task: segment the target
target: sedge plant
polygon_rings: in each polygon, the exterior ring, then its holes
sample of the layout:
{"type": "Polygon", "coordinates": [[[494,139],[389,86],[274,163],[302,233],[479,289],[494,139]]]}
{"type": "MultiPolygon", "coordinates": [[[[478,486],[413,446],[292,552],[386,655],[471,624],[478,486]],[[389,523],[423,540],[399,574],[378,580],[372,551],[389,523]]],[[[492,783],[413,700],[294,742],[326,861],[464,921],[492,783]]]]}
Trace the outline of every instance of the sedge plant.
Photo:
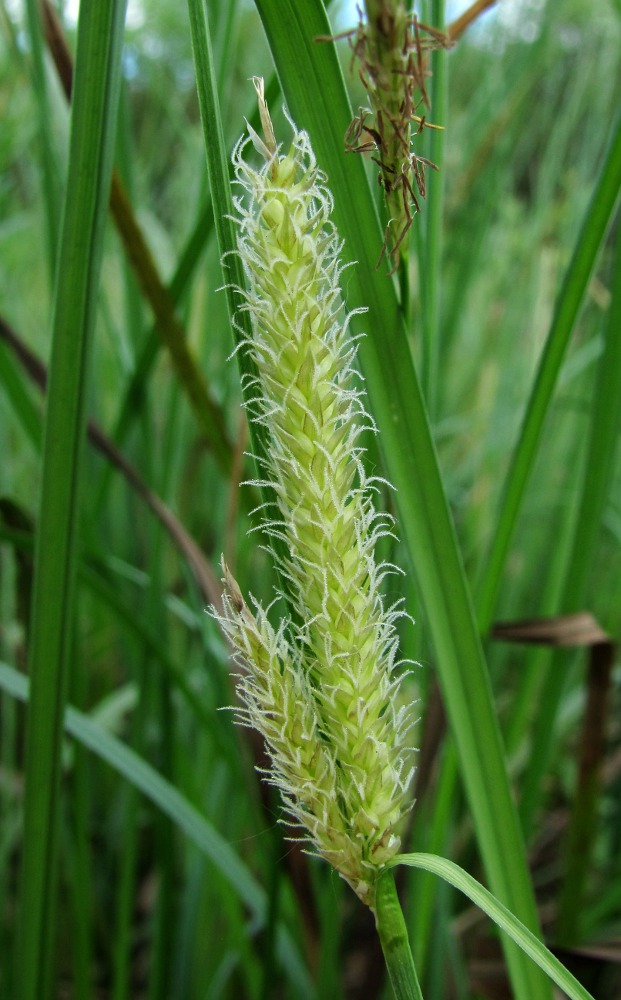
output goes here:
{"type": "Polygon", "coordinates": [[[413,711],[405,686],[408,671],[398,659],[397,620],[406,614],[400,602],[389,604],[382,594],[382,579],[396,568],[376,558],[377,541],[394,528],[390,517],[377,511],[374,500],[380,482],[365,473],[361,435],[374,424],[366,411],[355,368],[356,344],[350,334],[340,286],[342,245],[331,221],[332,198],[307,136],[289,119],[294,138],[286,155],[277,142],[260,79],[256,79],[263,138],[250,125],[234,150],[235,173],[243,194],[234,198],[238,253],[245,271],[246,287],[235,289],[251,322],[251,335],[242,337],[238,349],[247,351],[255,374],[247,375],[246,404],[251,420],[260,426],[268,447],[256,460],[263,477],[254,483],[276,499],[264,505],[262,528],[269,541],[289,614],[276,625],[260,602],[245,597],[223,558],[223,610],[211,610],[231,644],[239,669],[237,721],[262,734],[270,763],[265,777],[280,791],[287,816],[311,850],[329,862],[373,912],[396,1000],[423,1000],[392,871],[398,863],[435,872],[469,896],[571,997],[586,999],[590,995],[516,917],[459,867],[429,854],[400,854],[400,826],[411,805],[413,711]],[[262,159],[260,167],[253,167],[246,156],[251,144],[262,159]]]}
{"type": "MultiPolygon", "coordinates": [[[[343,5],[328,22],[323,0],[190,1],[188,6],[215,29],[211,78],[196,46],[197,89],[210,91],[213,114],[204,116],[211,191],[197,161],[196,118],[187,23],[178,4],[132,5],[126,61],[121,59],[124,3],[81,4],[76,39],[73,4],[2,4],[0,70],[3,115],[0,202],[0,437],[3,455],[0,506],[0,660],[0,933],[0,996],[147,997],[338,997],[350,989],[353,967],[369,998],[383,990],[372,974],[376,953],[355,925],[369,914],[347,886],[345,903],[321,860],[307,874],[289,857],[290,884],[281,875],[282,846],[256,808],[256,787],[219,705],[231,699],[213,628],[201,609],[219,597],[209,572],[239,518],[229,488],[243,446],[233,453],[235,375],[222,373],[230,334],[217,253],[234,247],[228,178],[230,123],[240,121],[252,88],[238,86],[249,65],[274,66],[269,107],[282,95],[328,178],[344,259],[360,261],[341,276],[349,308],[368,307],[347,326],[355,336],[370,411],[379,428],[383,467],[394,486],[400,533],[416,576],[418,629],[403,628],[402,654],[431,664],[416,673],[424,705],[437,672],[449,724],[430,782],[420,781],[409,850],[446,853],[484,875],[494,893],[533,930],[537,923],[531,883],[546,891],[542,919],[578,925],[564,938],[602,953],[620,915],[614,766],[597,802],[572,790],[583,675],[488,645],[485,660],[477,638],[494,620],[590,608],[610,634],[618,634],[619,482],[608,485],[619,428],[618,340],[621,275],[605,235],[619,195],[621,148],[614,83],[620,75],[614,4],[541,4],[517,22],[501,13],[450,55],[451,92],[446,115],[439,95],[445,54],[431,54],[430,111],[414,97],[411,110],[448,130],[417,134],[421,121],[400,118],[406,66],[404,0],[366,0],[366,27],[351,35],[367,85],[346,89],[341,68],[351,62],[347,45],[316,43],[345,27],[343,5]],[[577,808],[596,840],[578,859],[588,879],[576,878],[575,851],[545,852],[543,871],[538,843],[555,844],[563,814],[577,808]],[[427,175],[429,201],[406,233],[405,175],[419,198],[416,173],[407,170],[410,143],[442,169],[427,175]],[[177,365],[180,350],[202,377],[220,417],[209,434],[188,365],[177,365]],[[111,219],[106,221],[112,153],[129,196],[113,191],[111,219]],[[71,100],[71,124],[60,104],[54,63],[71,100]],[[531,881],[519,832],[518,814],[536,867],[531,881]],[[58,41],[77,54],[73,86],[58,41]],[[110,231],[102,244],[104,222],[119,227],[128,255],[110,231]],[[447,136],[447,160],[425,141],[447,136]],[[351,147],[364,147],[365,159],[342,150],[348,128],[351,147]],[[442,175],[447,179],[443,213],[436,197],[442,175]],[[386,260],[375,270],[390,219],[386,260]],[[399,267],[390,251],[402,233],[399,267]],[[562,883],[561,916],[552,894],[562,883]],[[44,406],[45,359],[51,360],[44,406]]],[[[409,933],[426,998],[443,998],[456,982],[463,997],[499,968],[496,954],[480,964],[482,927],[418,867],[451,882],[510,929],[509,917],[442,859],[396,853],[377,871],[373,904],[386,952],[397,952],[409,933]],[[412,923],[399,921],[391,867],[416,866],[406,876],[412,923]]],[[[525,954],[505,952],[515,1000],[544,998],[525,954]]],[[[596,996],[613,1000],[621,991],[600,981],[613,970],[591,955],[588,972],[596,996]]],[[[443,0],[415,5],[423,21],[441,28],[443,0]]],[[[241,258],[227,256],[228,281],[243,287],[241,258]]],[[[408,962],[390,967],[398,984],[413,984],[408,962]]],[[[236,550],[238,564],[248,566],[248,540],[236,550]]],[[[249,336],[250,313],[237,317],[249,336]]],[[[277,607],[266,612],[278,631],[277,607]]]]}

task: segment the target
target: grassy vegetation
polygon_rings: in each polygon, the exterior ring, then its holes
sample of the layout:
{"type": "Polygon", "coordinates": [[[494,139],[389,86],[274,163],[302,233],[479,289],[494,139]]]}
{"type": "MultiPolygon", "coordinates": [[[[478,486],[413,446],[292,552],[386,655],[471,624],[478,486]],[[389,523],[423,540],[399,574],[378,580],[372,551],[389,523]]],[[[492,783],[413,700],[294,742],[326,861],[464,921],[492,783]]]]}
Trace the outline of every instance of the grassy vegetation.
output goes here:
{"type": "MultiPolygon", "coordinates": [[[[383,539],[380,556],[409,570],[387,583],[390,602],[403,598],[417,624],[400,623],[402,655],[419,663],[404,687],[419,719],[416,804],[401,838],[405,864],[394,872],[425,1000],[550,996],[545,978],[453,885],[495,914],[494,905],[427,852],[458,862],[544,940],[595,997],[613,1000],[620,992],[621,844],[617,638],[621,600],[621,486],[618,445],[621,411],[621,230],[615,216],[621,179],[621,8],[610,0],[505,4],[475,23],[452,50],[435,54],[429,119],[446,129],[416,136],[416,150],[441,168],[427,174],[428,196],[407,235],[400,272],[379,261],[384,226],[374,164],[342,148],[348,122],[365,97],[346,41],[318,44],[314,38],[353,27],[350,10],[287,0],[131,4],[121,53],[122,2],[84,3],[79,25],[32,2],[2,5],[0,73],[0,998],[57,998],[365,998],[391,996],[372,917],[335,872],[287,839],[279,798],[258,776],[262,745],[232,722],[235,687],[227,646],[206,606],[219,605],[221,552],[244,591],[269,604],[276,576],[250,512],[261,501],[250,452],[266,447],[245,428],[228,283],[243,283],[239,261],[220,255],[234,247],[228,178],[231,151],[247,120],[259,129],[251,75],[263,75],[278,137],[289,135],[280,100],[308,133],[335,198],[334,216],[351,266],[342,274],[348,309],[367,309],[352,320],[370,409],[380,434],[367,442],[369,471],[395,484],[377,500],[396,516],[400,540],[383,539]]],[[[418,13],[436,25],[460,12],[434,0],[418,13]]]]}

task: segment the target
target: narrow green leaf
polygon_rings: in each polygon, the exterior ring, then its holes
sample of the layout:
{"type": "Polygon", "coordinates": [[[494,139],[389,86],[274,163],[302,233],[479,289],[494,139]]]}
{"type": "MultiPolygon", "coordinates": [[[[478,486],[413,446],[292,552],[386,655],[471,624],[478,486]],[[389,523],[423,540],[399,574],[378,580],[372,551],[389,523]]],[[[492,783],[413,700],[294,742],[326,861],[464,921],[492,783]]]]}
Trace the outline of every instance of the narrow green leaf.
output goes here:
{"type": "MultiPolygon", "coordinates": [[[[424,267],[420,282],[425,284],[423,299],[422,329],[424,347],[421,379],[427,406],[432,420],[436,412],[438,393],[439,359],[441,350],[440,339],[439,305],[441,297],[442,239],[445,176],[444,161],[445,129],[447,125],[448,103],[448,60],[446,50],[441,49],[431,52],[432,75],[430,84],[431,94],[431,121],[442,128],[430,130],[428,135],[429,159],[439,170],[428,170],[426,208],[422,220],[414,219],[414,224],[426,223],[424,267]]],[[[431,8],[431,24],[441,32],[445,26],[445,0],[433,0],[431,8]]]]}
{"type": "Polygon", "coordinates": [[[573,1000],[595,1000],[591,995],[547,948],[500,902],[485,888],[466,872],[453,862],[430,854],[417,853],[397,856],[389,862],[390,869],[400,864],[425,870],[437,875],[464,894],[490,917],[518,946],[527,955],[545,972],[547,976],[573,1000]]]}
{"type": "Polygon", "coordinates": [[[47,83],[40,4],[35,0],[26,0],[25,6],[31,52],[30,69],[36,104],[40,163],[46,224],[46,233],[49,271],[52,276],[56,265],[59,228],[59,202],[61,186],[52,137],[51,121],[52,117],[47,83]]]}
{"type": "MultiPolygon", "coordinates": [[[[257,373],[255,364],[245,346],[245,341],[252,336],[252,322],[248,312],[240,309],[242,293],[246,286],[242,263],[238,253],[229,171],[217,90],[217,84],[205,0],[188,0],[199,102],[218,245],[224,276],[231,327],[238,347],[237,353],[242,380],[242,392],[247,405],[251,405],[257,373]]],[[[256,421],[249,421],[249,431],[253,453],[260,459],[265,456],[268,444],[267,429],[256,421]]],[[[271,509],[277,517],[277,504],[273,489],[262,476],[260,489],[266,514],[271,509]]],[[[278,537],[269,543],[285,557],[284,542],[278,537]]],[[[288,594],[289,582],[282,576],[281,584],[284,595],[288,594]]],[[[295,607],[290,606],[291,616],[296,617],[295,607]]]]}
{"type": "MultiPolygon", "coordinates": [[[[228,161],[220,112],[216,76],[205,0],[189,0],[188,5],[192,35],[192,41],[196,70],[198,96],[203,129],[213,209],[220,254],[230,253],[236,246],[235,230],[232,218],[233,209],[228,161]]],[[[230,316],[234,315],[238,304],[234,294],[235,286],[244,287],[243,271],[240,259],[235,252],[222,263],[227,283],[226,292],[230,316]]],[[[249,322],[240,317],[243,326],[251,333],[249,322]]]]}
{"type": "Polygon", "coordinates": [[[97,4],[83,4],[80,9],[76,71],[70,135],[69,164],[55,296],[39,522],[37,540],[29,664],[32,681],[32,700],[27,727],[23,873],[17,957],[22,1000],[46,1000],[51,990],[51,966],[55,940],[56,868],[62,725],[74,614],[74,584],[77,560],[76,541],[90,341],[94,327],[102,246],[113,155],[125,5],[123,0],[104,0],[97,4]]]}

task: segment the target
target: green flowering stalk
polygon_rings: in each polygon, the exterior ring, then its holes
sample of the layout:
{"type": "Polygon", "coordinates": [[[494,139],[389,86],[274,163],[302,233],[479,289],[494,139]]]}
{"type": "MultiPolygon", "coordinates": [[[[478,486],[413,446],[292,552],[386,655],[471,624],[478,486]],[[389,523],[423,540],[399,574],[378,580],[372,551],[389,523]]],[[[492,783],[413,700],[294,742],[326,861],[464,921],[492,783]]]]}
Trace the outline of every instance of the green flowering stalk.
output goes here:
{"type": "Polygon", "coordinates": [[[348,334],[339,285],[341,244],[330,219],[332,199],[314,157],[307,134],[294,128],[292,147],[285,156],[278,150],[260,82],[256,80],[265,140],[252,131],[236,145],[233,164],[244,195],[233,200],[238,214],[238,248],[248,280],[242,307],[252,317],[253,337],[245,344],[259,372],[249,406],[252,419],[266,427],[270,446],[261,471],[277,498],[278,516],[263,524],[268,535],[283,542],[274,554],[296,616],[274,628],[262,606],[253,600],[251,611],[225,564],[223,627],[243,668],[240,678],[241,721],[263,734],[271,761],[269,780],[280,789],[287,810],[320,855],[329,860],[368,906],[374,907],[376,876],[400,848],[398,825],[408,808],[413,754],[409,744],[412,716],[402,691],[403,674],[397,663],[396,621],[403,613],[400,603],[387,607],[381,594],[382,579],[393,567],[376,561],[374,551],[379,537],[391,531],[391,519],[376,512],[373,501],[378,482],[365,476],[360,438],[369,423],[353,367],[356,347],[348,334]],[[251,141],[266,161],[256,170],[243,157],[251,141]]]}

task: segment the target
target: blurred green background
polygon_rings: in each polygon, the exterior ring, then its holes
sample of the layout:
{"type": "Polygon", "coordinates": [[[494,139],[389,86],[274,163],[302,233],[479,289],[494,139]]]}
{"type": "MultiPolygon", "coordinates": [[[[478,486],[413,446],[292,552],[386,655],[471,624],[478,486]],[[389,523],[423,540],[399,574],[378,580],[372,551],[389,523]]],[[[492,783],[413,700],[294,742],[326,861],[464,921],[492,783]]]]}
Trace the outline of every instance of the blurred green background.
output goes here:
{"type": "MultiPolygon", "coordinates": [[[[233,685],[224,642],[204,608],[217,597],[218,562],[223,551],[245,590],[269,604],[274,584],[270,559],[249,529],[257,488],[237,486],[253,476],[232,335],[213,221],[187,8],[170,0],[137,0],[128,6],[114,163],[144,242],[129,257],[111,217],[106,228],[87,391],[87,412],[119,452],[85,449],[79,522],[79,564],[68,700],[138,756],[115,765],[68,739],[61,756],[59,890],[47,930],[54,943],[54,997],[166,998],[389,997],[371,920],[334,874],[284,839],[278,800],[260,784],[253,766],[258,750],[232,720],[233,685]],[[216,442],[188,400],[187,384],[161,333],[182,332],[222,425],[216,442]],[[192,817],[170,799],[164,816],[154,779],[139,775],[142,758],[211,824],[188,838],[192,817]],[[201,841],[213,828],[245,866],[246,892],[225,876],[201,841]],[[271,901],[264,920],[248,900],[259,885],[271,901]],[[147,247],[162,294],[148,302],[147,247]]],[[[447,102],[441,170],[427,179],[442,196],[437,263],[437,381],[431,422],[442,478],[475,602],[498,524],[506,475],[561,292],[614,130],[621,96],[621,6],[612,0],[505,0],[475,23],[446,57],[447,102]]],[[[618,996],[621,924],[619,667],[611,650],[603,668],[592,649],[619,634],[621,598],[621,480],[615,444],[619,418],[613,351],[621,332],[618,220],[612,220],[597,256],[558,376],[491,616],[504,622],[590,611],[602,632],[589,625],[569,650],[485,640],[491,684],[546,938],[601,1000],[618,996]],[[588,483],[603,483],[601,505],[582,503],[588,483]],[[570,840],[583,808],[583,840],[570,840]],[[578,785],[587,759],[592,786],[578,785]],[[576,855],[589,870],[573,877],[576,855]]],[[[38,7],[13,1],[0,7],[0,656],[3,670],[0,707],[0,997],[17,997],[21,958],[17,940],[23,824],[25,710],[10,684],[26,667],[41,470],[42,395],[29,373],[25,349],[48,365],[69,139],[69,109],[44,35],[33,33],[38,7]]],[[[403,628],[403,656],[417,662],[412,681],[421,745],[421,782],[405,849],[439,851],[483,877],[470,812],[447,762],[452,752],[440,716],[434,655],[415,565],[403,544],[387,543],[386,557],[410,570],[406,580],[390,579],[391,594],[401,590],[417,626],[403,628]]],[[[472,908],[426,875],[404,878],[406,908],[427,998],[510,997],[497,940],[472,908]]],[[[208,9],[225,143],[229,152],[255,110],[250,75],[270,80],[277,134],[287,135],[272,58],[257,9],[248,1],[209,0],[208,9]]],[[[408,340],[420,371],[425,365],[423,335],[429,307],[428,205],[410,230],[408,340]]],[[[354,109],[365,100],[345,39],[337,46],[354,109]]],[[[356,25],[355,9],[335,2],[329,13],[334,33],[356,25]]],[[[75,10],[62,4],[55,9],[71,51],[75,45],[75,10]]],[[[385,475],[381,451],[370,441],[370,462],[385,475]]],[[[358,266],[373,268],[379,246],[358,266]]],[[[465,7],[448,4],[447,23],[465,7]]],[[[416,138],[424,154],[431,133],[416,138]]]]}

